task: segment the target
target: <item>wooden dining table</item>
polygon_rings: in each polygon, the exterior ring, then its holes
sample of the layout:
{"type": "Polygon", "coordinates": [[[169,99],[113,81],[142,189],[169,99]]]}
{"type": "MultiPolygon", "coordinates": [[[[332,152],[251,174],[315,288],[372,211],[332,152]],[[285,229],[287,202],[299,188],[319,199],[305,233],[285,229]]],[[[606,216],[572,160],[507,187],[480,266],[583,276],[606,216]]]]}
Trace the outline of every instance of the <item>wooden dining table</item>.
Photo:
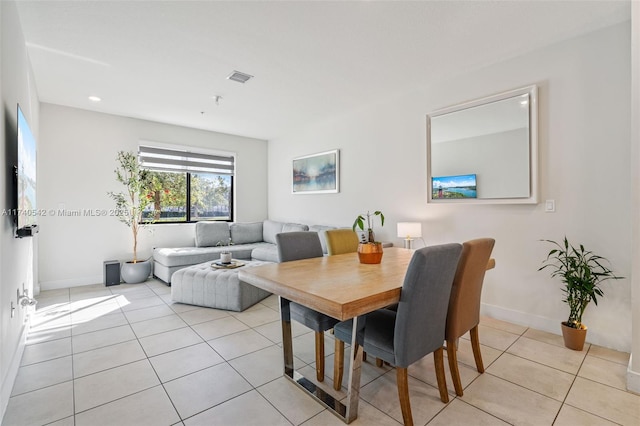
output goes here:
{"type": "MultiPolygon", "coordinates": [[[[385,248],[381,264],[361,264],[356,253],[352,253],[257,266],[238,271],[240,280],[279,296],[283,339],[284,375],[326,407],[345,422],[349,423],[357,418],[362,357],[362,348],[356,344],[356,331],[361,323],[363,315],[399,301],[404,278],[408,265],[415,250],[399,248],[385,248]],[[323,387],[307,379],[296,371],[293,364],[293,349],[289,306],[290,300],[342,321],[354,318],[350,351],[351,364],[348,377],[346,402],[340,402],[341,395],[333,394],[330,386],[323,387]]],[[[494,265],[487,265],[488,269],[494,265]]]]}

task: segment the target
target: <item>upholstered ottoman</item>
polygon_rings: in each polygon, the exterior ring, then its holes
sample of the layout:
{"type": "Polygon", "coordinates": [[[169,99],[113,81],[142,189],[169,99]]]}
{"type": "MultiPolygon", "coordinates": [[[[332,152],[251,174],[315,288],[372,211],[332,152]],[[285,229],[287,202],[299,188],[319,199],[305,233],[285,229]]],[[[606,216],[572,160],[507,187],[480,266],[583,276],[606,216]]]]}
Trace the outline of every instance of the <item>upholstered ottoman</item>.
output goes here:
{"type": "Polygon", "coordinates": [[[211,266],[211,261],[195,265],[176,271],[171,278],[171,288],[172,300],[177,302],[194,305],[233,311],[242,311],[269,296],[271,293],[248,284],[238,279],[238,272],[243,269],[270,263],[272,262],[242,260],[244,266],[232,269],[216,269],[211,266]]]}

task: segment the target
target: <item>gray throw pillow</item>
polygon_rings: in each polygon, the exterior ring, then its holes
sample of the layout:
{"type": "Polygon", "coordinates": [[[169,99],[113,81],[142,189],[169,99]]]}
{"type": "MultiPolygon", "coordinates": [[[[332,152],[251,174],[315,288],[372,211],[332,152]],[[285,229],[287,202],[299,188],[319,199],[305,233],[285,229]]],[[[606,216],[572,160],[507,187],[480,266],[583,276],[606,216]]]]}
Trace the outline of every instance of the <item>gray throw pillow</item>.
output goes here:
{"type": "Polygon", "coordinates": [[[263,224],[263,241],[273,244],[277,244],[276,243],[275,235],[282,232],[282,230],[284,223],[270,220],[265,220],[263,224]]]}
{"type": "Polygon", "coordinates": [[[308,231],[309,227],[308,226],[303,224],[289,223],[285,223],[282,228],[282,232],[295,232],[308,231]]]}
{"type": "Polygon", "coordinates": [[[245,244],[261,242],[263,238],[263,222],[254,222],[250,223],[232,223],[229,227],[233,244],[245,244]]]}
{"type": "Polygon", "coordinates": [[[196,247],[209,247],[216,246],[219,242],[222,246],[228,244],[230,236],[229,224],[226,222],[206,222],[202,221],[196,223],[195,242],[196,247]]]}

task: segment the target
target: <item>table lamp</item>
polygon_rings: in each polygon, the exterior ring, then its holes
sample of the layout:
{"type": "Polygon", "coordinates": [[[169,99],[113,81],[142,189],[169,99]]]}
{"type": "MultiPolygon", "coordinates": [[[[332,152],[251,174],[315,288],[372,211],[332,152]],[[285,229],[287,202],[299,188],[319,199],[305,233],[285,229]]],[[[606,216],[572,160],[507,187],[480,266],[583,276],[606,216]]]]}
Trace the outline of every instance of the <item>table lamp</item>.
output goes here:
{"type": "Polygon", "coordinates": [[[399,238],[404,238],[404,248],[411,249],[413,248],[413,238],[422,238],[422,230],[421,223],[415,222],[399,222],[397,225],[397,234],[399,238]]]}

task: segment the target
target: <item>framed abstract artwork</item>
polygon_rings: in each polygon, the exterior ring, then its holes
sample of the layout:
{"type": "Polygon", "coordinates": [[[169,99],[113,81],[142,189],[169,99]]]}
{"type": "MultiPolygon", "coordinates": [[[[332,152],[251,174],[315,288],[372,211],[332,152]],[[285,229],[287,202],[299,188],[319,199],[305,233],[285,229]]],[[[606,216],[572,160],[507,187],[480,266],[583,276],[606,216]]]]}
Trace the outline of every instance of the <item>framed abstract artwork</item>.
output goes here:
{"type": "Polygon", "coordinates": [[[292,194],[301,194],[334,193],[339,192],[339,150],[335,150],[294,158],[292,164],[292,194]]]}

